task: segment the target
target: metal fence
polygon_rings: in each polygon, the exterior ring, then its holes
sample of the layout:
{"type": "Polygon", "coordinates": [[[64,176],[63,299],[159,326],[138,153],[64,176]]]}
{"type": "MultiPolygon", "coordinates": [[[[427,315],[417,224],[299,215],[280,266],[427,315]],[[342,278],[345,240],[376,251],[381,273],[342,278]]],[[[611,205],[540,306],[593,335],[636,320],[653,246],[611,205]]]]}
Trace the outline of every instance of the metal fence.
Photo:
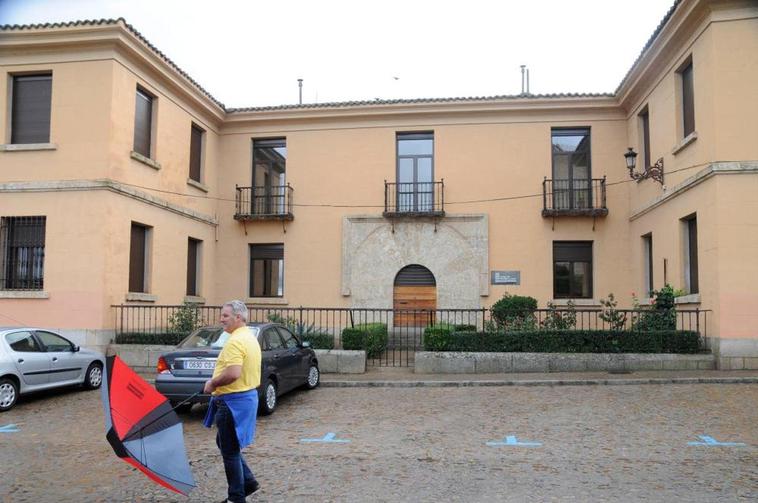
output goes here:
{"type": "MultiPolygon", "coordinates": [[[[662,329],[693,331],[699,333],[702,348],[706,350],[708,310],[655,311],[650,309],[619,309],[615,310],[583,309],[543,309],[509,312],[495,316],[487,308],[475,309],[400,310],[362,308],[270,307],[249,307],[249,322],[277,322],[285,324],[294,332],[305,339],[329,341],[334,348],[343,348],[343,330],[374,324],[386,326],[386,342],[382,351],[369,355],[368,364],[376,366],[409,366],[413,364],[415,352],[422,349],[425,328],[433,324],[450,326],[455,329],[483,331],[490,330],[521,330],[534,329],[563,330],[626,330],[645,331],[662,329]]],[[[195,326],[218,324],[221,306],[153,306],[113,305],[117,338],[132,334],[185,334],[195,326]]]]}
{"type": "Polygon", "coordinates": [[[412,216],[439,216],[444,215],[444,180],[437,182],[405,182],[397,183],[385,182],[385,203],[384,216],[390,216],[394,215],[401,216],[405,215],[412,216]]]}
{"type": "Polygon", "coordinates": [[[543,182],[543,212],[570,212],[607,211],[606,202],[606,178],[598,179],[549,179],[545,178],[543,182]]]}
{"type": "Polygon", "coordinates": [[[291,219],[293,217],[292,206],[292,194],[294,189],[288,184],[277,186],[266,186],[236,187],[235,214],[235,218],[240,219],[271,218],[291,219]]]}

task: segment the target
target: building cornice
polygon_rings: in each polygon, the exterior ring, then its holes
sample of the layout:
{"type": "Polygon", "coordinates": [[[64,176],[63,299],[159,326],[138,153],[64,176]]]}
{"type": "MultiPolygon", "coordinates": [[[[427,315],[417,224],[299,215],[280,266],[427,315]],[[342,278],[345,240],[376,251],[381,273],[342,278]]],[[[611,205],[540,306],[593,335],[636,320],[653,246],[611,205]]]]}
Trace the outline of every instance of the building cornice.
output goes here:
{"type": "Polygon", "coordinates": [[[695,187],[709,179],[719,175],[741,175],[758,174],[758,161],[742,161],[740,162],[715,162],[710,164],[705,168],[696,174],[684,180],[680,183],[672,187],[667,189],[665,193],[661,195],[632,211],[629,217],[629,221],[633,221],[648,213],[672,199],[695,187]]]}
{"type": "Polygon", "coordinates": [[[170,202],[166,200],[136,189],[129,185],[110,179],[98,179],[94,180],[68,180],[13,182],[0,183],[0,194],[7,193],[59,192],[106,190],[162,209],[190,219],[214,226],[219,225],[216,218],[170,202]]]}

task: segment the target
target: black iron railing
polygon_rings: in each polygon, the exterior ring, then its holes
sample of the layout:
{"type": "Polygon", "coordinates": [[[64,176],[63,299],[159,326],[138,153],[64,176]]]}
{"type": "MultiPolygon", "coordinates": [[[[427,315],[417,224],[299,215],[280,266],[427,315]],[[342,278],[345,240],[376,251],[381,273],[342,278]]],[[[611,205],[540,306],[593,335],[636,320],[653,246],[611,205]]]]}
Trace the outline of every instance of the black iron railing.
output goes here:
{"type": "MultiPolygon", "coordinates": [[[[707,310],[676,310],[658,311],[651,309],[615,309],[611,311],[595,309],[542,309],[494,314],[488,309],[464,309],[406,310],[355,308],[274,307],[249,306],[249,322],[278,322],[286,325],[303,339],[315,341],[327,341],[330,348],[345,348],[345,329],[378,325],[383,326],[385,339],[382,351],[369,357],[368,363],[375,366],[411,366],[416,351],[423,349],[424,329],[431,325],[453,327],[458,330],[491,331],[534,330],[613,330],[643,333],[664,330],[694,331],[699,334],[701,349],[707,349],[707,310]]],[[[187,334],[193,327],[218,324],[221,306],[159,306],[113,305],[116,340],[129,340],[144,336],[166,336],[175,342],[187,334]]]]}
{"type": "Polygon", "coordinates": [[[288,184],[277,186],[268,186],[236,187],[236,206],[234,218],[238,220],[272,219],[291,220],[295,217],[292,210],[292,194],[294,189],[288,184]]]}
{"type": "Polygon", "coordinates": [[[608,212],[606,204],[606,178],[597,179],[543,179],[543,216],[605,216],[608,212]]]}
{"type": "Polygon", "coordinates": [[[444,179],[436,182],[424,182],[394,183],[385,181],[385,203],[384,216],[444,216],[444,179]]]}

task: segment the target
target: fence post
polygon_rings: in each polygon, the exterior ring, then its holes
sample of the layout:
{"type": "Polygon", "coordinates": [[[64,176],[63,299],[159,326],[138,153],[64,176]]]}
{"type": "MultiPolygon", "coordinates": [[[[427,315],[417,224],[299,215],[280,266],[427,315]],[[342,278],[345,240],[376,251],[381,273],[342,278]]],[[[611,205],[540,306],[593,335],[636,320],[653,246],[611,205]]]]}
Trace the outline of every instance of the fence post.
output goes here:
{"type": "Polygon", "coordinates": [[[485,331],[486,329],[486,319],[485,321],[486,313],[486,308],[482,307],[481,309],[482,315],[482,331],[485,331]]]}
{"type": "Polygon", "coordinates": [[[300,306],[299,309],[299,323],[302,328],[303,326],[303,306],[300,306]]]}

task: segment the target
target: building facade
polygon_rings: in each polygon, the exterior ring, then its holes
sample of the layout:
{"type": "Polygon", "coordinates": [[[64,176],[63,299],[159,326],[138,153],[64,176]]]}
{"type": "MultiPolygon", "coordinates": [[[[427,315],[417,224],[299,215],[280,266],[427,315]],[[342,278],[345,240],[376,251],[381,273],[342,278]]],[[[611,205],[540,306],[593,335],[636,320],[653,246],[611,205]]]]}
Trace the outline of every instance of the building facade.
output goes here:
{"type": "Polygon", "coordinates": [[[623,307],[668,283],[679,289],[681,306],[709,310],[708,332],[722,368],[758,367],[758,265],[749,258],[758,255],[758,65],[758,4],[742,1],[683,0],[676,2],[614,93],[599,95],[522,95],[485,98],[376,101],[227,109],[123,20],[28,26],[5,26],[0,29],[0,109],[5,119],[0,125],[0,325],[40,325],[63,330],[79,343],[101,346],[110,339],[114,325],[112,304],[165,305],[189,301],[213,305],[235,297],[259,306],[486,308],[507,293],[535,296],[540,302],[594,307],[611,292],[623,307]],[[623,156],[629,146],[637,153],[635,173],[663,171],[663,177],[632,179],[623,156]]]}

